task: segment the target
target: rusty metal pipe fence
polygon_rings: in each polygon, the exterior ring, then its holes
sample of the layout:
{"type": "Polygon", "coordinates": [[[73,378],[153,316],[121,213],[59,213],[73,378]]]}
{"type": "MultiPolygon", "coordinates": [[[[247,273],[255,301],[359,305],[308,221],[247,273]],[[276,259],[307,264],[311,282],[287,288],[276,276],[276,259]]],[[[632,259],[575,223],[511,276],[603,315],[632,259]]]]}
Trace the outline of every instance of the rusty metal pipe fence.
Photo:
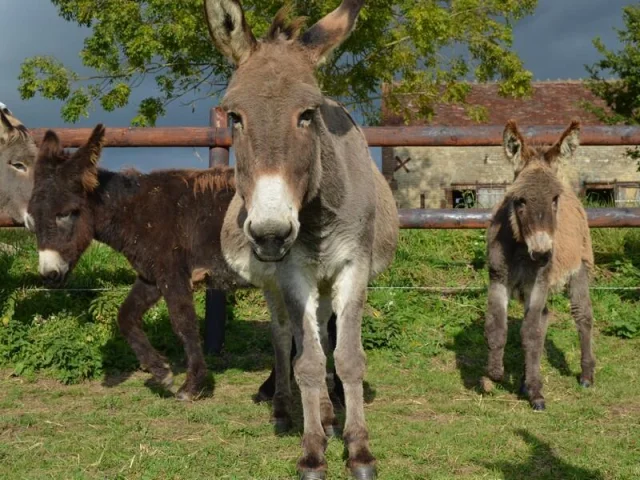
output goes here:
{"type": "MultiPolygon", "coordinates": [[[[229,165],[229,151],[232,146],[232,134],[229,127],[226,113],[219,108],[212,108],[210,114],[210,127],[106,128],[105,147],[208,147],[210,151],[209,166],[229,165]]],[[[501,146],[504,125],[491,125],[487,126],[457,127],[404,126],[398,127],[368,127],[363,130],[370,147],[392,147],[501,146]]],[[[485,209],[402,209],[399,213],[401,229],[481,229],[486,227],[490,219],[490,211],[485,209]]],[[[601,146],[640,145],[640,126],[582,126],[580,138],[582,146],[601,146]]],[[[224,292],[208,289],[206,298],[205,337],[205,348],[210,353],[219,353],[223,345],[226,309],[224,292]]],[[[590,228],[607,228],[640,227],[640,208],[599,208],[587,210],[590,228]]],[[[553,126],[531,126],[522,128],[523,135],[538,143],[552,144],[564,130],[566,125],[553,126]]],[[[63,145],[69,148],[80,147],[91,134],[92,128],[62,128],[56,130],[63,145]]],[[[47,129],[31,129],[36,142],[40,143],[47,129]]],[[[0,227],[20,227],[10,219],[0,217],[0,227]]]]}
{"type": "MultiPolygon", "coordinates": [[[[225,112],[218,108],[212,108],[209,127],[116,128],[107,128],[105,147],[208,147],[210,151],[210,165],[228,165],[232,136],[225,112]]],[[[374,127],[362,128],[370,147],[500,146],[502,142],[503,126],[498,125],[465,127],[374,127]]],[[[477,229],[486,227],[489,217],[489,210],[445,209],[400,210],[400,228],[417,229],[477,229]]],[[[582,126],[581,131],[581,144],[585,146],[603,146],[640,145],[640,126],[582,126]]],[[[588,209],[590,227],[595,228],[640,227],[640,208],[588,209]]],[[[539,143],[553,143],[565,128],[564,124],[558,126],[531,126],[522,128],[524,135],[539,143]]],[[[64,146],[71,148],[81,146],[90,135],[92,128],[65,128],[56,130],[64,146]]],[[[41,128],[31,130],[37,144],[41,141],[47,129],[41,128]]],[[[18,227],[11,219],[0,217],[0,227],[18,227]]]]}

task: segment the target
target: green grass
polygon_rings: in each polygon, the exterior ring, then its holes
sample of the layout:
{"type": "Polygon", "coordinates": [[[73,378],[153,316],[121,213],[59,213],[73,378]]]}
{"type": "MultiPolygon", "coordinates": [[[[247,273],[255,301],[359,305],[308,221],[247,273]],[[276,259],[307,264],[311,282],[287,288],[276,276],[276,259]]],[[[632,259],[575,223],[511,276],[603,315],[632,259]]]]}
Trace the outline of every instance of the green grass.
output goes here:
{"type": "MultiPolygon", "coordinates": [[[[252,396],[268,373],[272,361],[266,308],[258,291],[241,291],[232,296],[226,348],[222,356],[208,359],[216,382],[213,396],[187,405],[166,397],[148,382],[148,375],[137,371],[135,358],[114,327],[116,310],[134,276],[123,259],[103,246],[93,246],[72,274],[68,287],[116,289],[110,292],[38,292],[37,259],[32,237],[18,231],[0,232],[0,241],[18,246],[18,255],[0,255],[0,312],[0,478],[113,479],[271,479],[294,478],[303,421],[299,404],[293,430],[278,438],[269,423],[269,405],[253,403],[252,396]]],[[[523,310],[513,302],[506,359],[508,380],[484,396],[477,389],[486,356],[482,325],[486,297],[482,291],[446,296],[417,290],[387,289],[371,290],[363,334],[368,353],[366,414],[381,479],[640,479],[640,377],[637,373],[640,348],[639,293],[629,290],[592,292],[596,319],[595,343],[598,362],[595,388],[585,391],[578,386],[579,352],[577,337],[565,297],[557,296],[550,301],[553,313],[542,367],[548,411],[536,413],[516,394],[522,366],[518,327],[523,310]]],[[[483,232],[403,232],[394,267],[376,282],[375,287],[483,287],[486,283],[483,232]]],[[[593,284],[597,287],[636,287],[640,274],[640,232],[629,230],[593,230],[597,266],[593,284]]],[[[183,352],[170,330],[165,304],[158,305],[144,319],[153,343],[170,357],[177,371],[183,371],[183,352]]],[[[346,478],[342,442],[332,438],[327,451],[330,479],[346,478]]],[[[198,313],[203,314],[204,293],[196,293],[198,313]]]]}

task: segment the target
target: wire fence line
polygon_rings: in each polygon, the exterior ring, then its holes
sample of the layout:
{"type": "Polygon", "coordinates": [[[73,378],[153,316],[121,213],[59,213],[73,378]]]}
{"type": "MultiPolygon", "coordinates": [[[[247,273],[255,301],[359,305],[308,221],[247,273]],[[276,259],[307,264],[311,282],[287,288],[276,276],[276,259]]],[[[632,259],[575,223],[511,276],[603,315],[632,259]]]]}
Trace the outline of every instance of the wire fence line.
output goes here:
{"type": "MultiPolygon", "coordinates": [[[[428,293],[453,294],[463,293],[482,292],[486,291],[488,287],[443,287],[421,286],[370,286],[367,290],[378,291],[382,290],[399,291],[420,291],[428,293]]],[[[131,287],[114,287],[92,288],[28,288],[19,287],[10,289],[0,289],[0,291],[5,290],[20,291],[26,293],[38,293],[42,292],[53,293],[86,293],[113,292],[119,291],[124,292],[130,291],[131,287]]],[[[589,290],[596,291],[636,291],[640,292],[640,286],[635,287],[625,286],[591,286],[589,290]]],[[[238,289],[246,290],[252,287],[238,289]]]]}

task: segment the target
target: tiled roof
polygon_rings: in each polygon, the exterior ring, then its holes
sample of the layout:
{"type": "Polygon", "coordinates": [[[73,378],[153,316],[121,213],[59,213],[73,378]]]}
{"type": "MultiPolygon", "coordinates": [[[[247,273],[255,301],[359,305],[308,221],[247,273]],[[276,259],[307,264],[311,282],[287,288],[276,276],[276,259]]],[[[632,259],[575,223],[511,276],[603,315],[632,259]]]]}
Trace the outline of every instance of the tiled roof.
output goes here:
{"type": "MultiPolygon", "coordinates": [[[[590,92],[582,81],[570,80],[532,82],[533,93],[530,97],[521,99],[499,96],[497,83],[474,84],[467,98],[468,104],[486,107],[489,119],[481,124],[502,125],[512,118],[523,124],[536,125],[562,125],[574,118],[580,118],[583,124],[597,124],[601,123],[594,115],[584,110],[580,103],[585,100],[601,105],[604,104],[590,92]]],[[[458,104],[436,104],[435,115],[431,122],[415,121],[411,125],[462,126],[471,126],[479,124],[467,116],[464,107],[458,104]]],[[[389,126],[404,125],[401,117],[388,111],[383,100],[382,113],[382,124],[389,126]]],[[[411,102],[411,97],[407,96],[407,101],[411,102]]]]}

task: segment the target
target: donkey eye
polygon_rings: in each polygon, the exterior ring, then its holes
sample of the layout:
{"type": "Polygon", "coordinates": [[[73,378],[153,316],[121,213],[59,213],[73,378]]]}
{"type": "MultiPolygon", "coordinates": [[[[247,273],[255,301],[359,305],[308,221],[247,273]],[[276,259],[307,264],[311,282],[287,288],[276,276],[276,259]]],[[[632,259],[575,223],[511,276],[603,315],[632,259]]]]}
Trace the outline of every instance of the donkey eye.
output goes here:
{"type": "Polygon", "coordinates": [[[553,199],[553,207],[556,208],[557,208],[559,199],[559,195],[556,195],[553,199]]]}
{"type": "Polygon", "coordinates": [[[518,198],[514,200],[514,206],[519,209],[525,207],[526,203],[526,200],[522,198],[518,198]]]}
{"type": "Polygon", "coordinates": [[[61,223],[67,223],[74,218],[79,214],[79,210],[75,209],[70,211],[62,213],[56,214],[56,222],[60,224],[61,223]]]}
{"type": "Polygon", "coordinates": [[[241,116],[238,114],[234,112],[228,112],[229,119],[230,119],[234,129],[238,130],[242,130],[244,127],[243,121],[241,116]]]}
{"type": "Polygon", "coordinates": [[[15,162],[10,164],[13,168],[21,172],[26,172],[27,170],[27,169],[26,165],[20,162],[15,162]]]}
{"type": "Polygon", "coordinates": [[[312,122],[315,115],[315,109],[307,109],[299,116],[298,123],[298,127],[301,128],[306,128],[310,126],[312,122]]]}

